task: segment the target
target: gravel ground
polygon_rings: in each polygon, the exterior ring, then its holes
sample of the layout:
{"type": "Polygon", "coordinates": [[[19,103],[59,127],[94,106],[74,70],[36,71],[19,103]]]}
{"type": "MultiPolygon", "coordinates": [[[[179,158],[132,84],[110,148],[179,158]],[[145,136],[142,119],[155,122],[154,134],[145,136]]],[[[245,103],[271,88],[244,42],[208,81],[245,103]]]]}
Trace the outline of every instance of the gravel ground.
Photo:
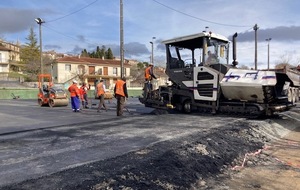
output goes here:
{"type": "Polygon", "coordinates": [[[201,133],[177,138],[169,141],[163,141],[139,150],[106,160],[94,162],[49,175],[0,188],[9,190],[18,189],[41,189],[45,190],[60,189],[68,190],[81,189],[122,189],[126,190],[135,189],[213,189],[263,189],[261,185],[257,182],[247,186],[242,186],[242,182],[230,183],[231,179],[241,174],[242,168],[254,168],[258,166],[272,166],[272,169],[282,171],[290,170],[299,175],[300,169],[281,162],[266,151],[266,147],[280,140],[284,135],[288,134],[300,126],[300,110],[298,105],[298,107],[277,118],[273,118],[264,120],[237,120],[229,124],[224,123],[224,126],[206,131],[201,133]],[[249,155],[246,159],[244,155],[249,155]]]}

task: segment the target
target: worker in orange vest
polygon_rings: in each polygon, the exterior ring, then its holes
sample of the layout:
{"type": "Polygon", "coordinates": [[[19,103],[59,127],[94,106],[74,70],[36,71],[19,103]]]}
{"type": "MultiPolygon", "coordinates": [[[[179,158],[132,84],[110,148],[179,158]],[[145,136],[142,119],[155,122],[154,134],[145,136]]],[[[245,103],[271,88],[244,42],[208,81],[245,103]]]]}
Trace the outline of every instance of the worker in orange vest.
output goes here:
{"type": "Polygon", "coordinates": [[[68,90],[70,93],[71,100],[71,104],[73,112],[79,112],[80,110],[80,98],[79,100],[80,95],[79,88],[77,86],[77,81],[75,80],[73,80],[73,84],[68,88],[68,90]]]}
{"type": "Polygon", "coordinates": [[[79,90],[80,90],[80,97],[82,104],[83,108],[89,108],[88,105],[88,96],[87,91],[90,89],[84,81],[82,84],[82,85],[79,90]]]}
{"type": "Polygon", "coordinates": [[[126,78],[124,77],[122,77],[122,79],[117,80],[114,89],[114,96],[117,100],[117,116],[121,116],[123,115],[123,111],[125,104],[126,98],[128,98],[128,95],[126,83],[126,78]]]}
{"type": "Polygon", "coordinates": [[[153,78],[156,79],[157,79],[153,72],[153,66],[154,66],[151,62],[148,67],[145,70],[144,75],[145,79],[144,92],[144,98],[146,99],[148,98],[150,93],[152,90],[152,86],[151,82],[153,78]]]}
{"type": "Polygon", "coordinates": [[[151,62],[145,70],[145,81],[151,81],[153,78],[156,79],[156,77],[153,72],[153,68],[154,66],[151,62]]]}
{"type": "Polygon", "coordinates": [[[98,112],[100,112],[100,110],[102,107],[103,106],[107,112],[107,110],[108,110],[105,104],[104,98],[106,89],[105,88],[104,81],[101,79],[99,83],[97,85],[97,95],[100,100],[99,105],[97,111],[98,112]]]}

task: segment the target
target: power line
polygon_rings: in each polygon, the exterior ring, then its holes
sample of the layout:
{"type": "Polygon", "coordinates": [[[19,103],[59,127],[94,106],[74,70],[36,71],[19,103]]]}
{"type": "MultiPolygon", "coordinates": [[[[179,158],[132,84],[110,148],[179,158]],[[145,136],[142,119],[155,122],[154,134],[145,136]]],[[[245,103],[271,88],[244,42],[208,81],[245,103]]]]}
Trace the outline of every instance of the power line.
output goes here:
{"type": "MultiPolygon", "coordinates": [[[[51,27],[45,25],[47,24],[42,25],[42,27],[44,27],[53,31],[54,32],[63,36],[71,39],[77,41],[90,45],[95,46],[107,46],[103,44],[92,43],[87,40],[84,40],[84,41],[74,37],[67,35],[65,35],[65,34],[54,29],[51,27]]],[[[126,50],[123,50],[127,52],[133,53],[133,51],[128,51],[128,47],[126,50]]]]}
{"type": "Polygon", "coordinates": [[[90,6],[98,1],[99,0],[96,0],[83,7],[75,11],[61,17],[48,21],[46,22],[53,22],[64,18],[74,14],[90,6]]]}
{"type": "MultiPolygon", "coordinates": [[[[81,42],[83,41],[81,40],[80,40],[71,36],[66,35],[54,29],[49,27],[50,26],[45,26],[45,25],[44,23],[43,27],[47,28],[61,35],[71,39],[74,40],[81,42]]],[[[88,42],[85,40],[86,41],[82,42],[90,45],[97,46],[97,44],[88,42]]]]}
{"type": "Polygon", "coordinates": [[[47,26],[46,27],[44,23],[43,27],[47,28],[59,34],[74,40],[79,41],[79,40],[70,36],[64,34],[56,30],[54,30],[54,29],[47,26]]]}
{"type": "Polygon", "coordinates": [[[211,21],[197,17],[191,15],[175,9],[171,7],[161,3],[156,0],[153,0],[154,2],[174,11],[182,14],[195,19],[210,23],[224,26],[237,27],[251,27],[248,25],[237,25],[225,24],[212,21],[211,21]]]}

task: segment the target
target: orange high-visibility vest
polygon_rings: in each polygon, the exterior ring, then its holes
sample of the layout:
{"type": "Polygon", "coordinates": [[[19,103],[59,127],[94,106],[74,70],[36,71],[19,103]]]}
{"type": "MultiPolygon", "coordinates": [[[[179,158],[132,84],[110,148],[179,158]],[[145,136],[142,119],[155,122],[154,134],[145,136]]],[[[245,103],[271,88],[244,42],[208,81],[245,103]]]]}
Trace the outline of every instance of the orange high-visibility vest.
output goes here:
{"type": "Polygon", "coordinates": [[[105,92],[103,86],[103,82],[99,82],[97,85],[97,95],[100,96],[103,94],[105,94],[105,92]]]}
{"type": "Polygon", "coordinates": [[[76,84],[72,84],[68,89],[69,93],[70,91],[70,96],[72,97],[79,96],[79,90],[76,84]]]}
{"type": "Polygon", "coordinates": [[[148,66],[145,70],[145,80],[151,80],[150,69],[151,71],[151,66],[148,66]]]}
{"type": "Polygon", "coordinates": [[[116,87],[115,85],[116,91],[115,89],[115,94],[117,94],[121,96],[124,96],[125,98],[124,88],[123,87],[125,83],[125,81],[121,80],[117,80],[116,85],[115,83],[116,87]]]}
{"type": "Polygon", "coordinates": [[[86,86],[81,86],[80,89],[81,94],[87,94],[86,90],[86,86]]]}

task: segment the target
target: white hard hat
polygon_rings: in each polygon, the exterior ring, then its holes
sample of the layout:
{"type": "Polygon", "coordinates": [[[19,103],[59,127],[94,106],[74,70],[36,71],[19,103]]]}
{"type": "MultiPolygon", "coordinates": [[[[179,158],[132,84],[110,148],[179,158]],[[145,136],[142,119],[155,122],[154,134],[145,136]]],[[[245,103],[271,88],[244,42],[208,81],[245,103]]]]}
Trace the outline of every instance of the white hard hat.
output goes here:
{"type": "Polygon", "coordinates": [[[77,81],[76,80],[72,80],[74,81],[72,82],[77,84],[77,81]]]}

